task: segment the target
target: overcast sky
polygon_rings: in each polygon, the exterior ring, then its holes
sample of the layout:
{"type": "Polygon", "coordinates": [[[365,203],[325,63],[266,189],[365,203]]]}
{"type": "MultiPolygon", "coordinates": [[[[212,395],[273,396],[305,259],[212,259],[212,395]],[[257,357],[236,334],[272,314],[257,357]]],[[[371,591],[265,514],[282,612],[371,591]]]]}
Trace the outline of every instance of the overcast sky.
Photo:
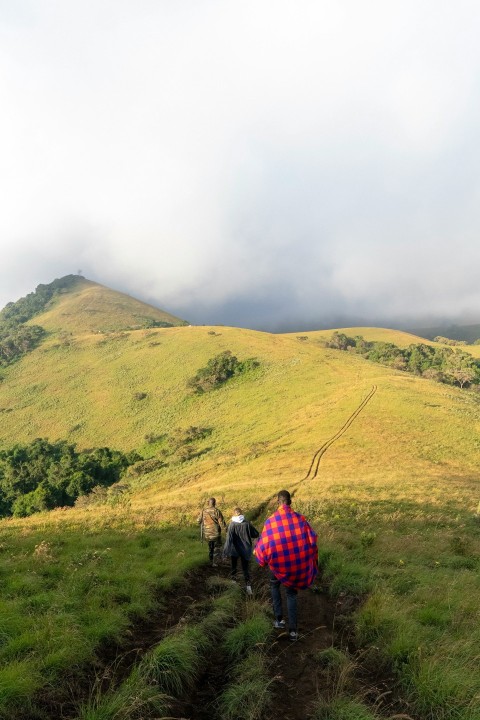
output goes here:
{"type": "Polygon", "coordinates": [[[322,327],[339,318],[396,322],[434,319],[480,321],[480,6],[477,0],[235,0],[0,0],[0,306],[57,277],[81,270],[86,277],[144,299],[196,323],[220,323],[268,329],[322,327]]]}

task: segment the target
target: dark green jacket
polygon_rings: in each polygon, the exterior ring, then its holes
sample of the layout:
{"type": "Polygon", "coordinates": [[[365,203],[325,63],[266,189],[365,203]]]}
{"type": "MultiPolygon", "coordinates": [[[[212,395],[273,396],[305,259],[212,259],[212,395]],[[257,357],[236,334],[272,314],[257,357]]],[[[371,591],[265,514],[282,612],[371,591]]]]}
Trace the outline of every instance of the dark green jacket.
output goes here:
{"type": "Polygon", "coordinates": [[[210,541],[220,539],[222,527],[226,529],[226,524],[222,514],[216,507],[208,507],[203,510],[198,519],[198,523],[202,525],[203,537],[205,540],[210,541]]]}

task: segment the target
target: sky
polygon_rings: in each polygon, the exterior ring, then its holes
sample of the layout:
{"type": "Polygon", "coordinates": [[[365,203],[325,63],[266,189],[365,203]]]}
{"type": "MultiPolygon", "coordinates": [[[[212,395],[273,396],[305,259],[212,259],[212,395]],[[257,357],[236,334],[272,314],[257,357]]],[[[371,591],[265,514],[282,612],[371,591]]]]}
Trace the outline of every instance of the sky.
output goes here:
{"type": "Polygon", "coordinates": [[[194,323],[235,325],[267,330],[306,329],[352,324],[421,325],[427,322],[480,322],[480,6],[476,0],[236,0],[0,0],[0,307],[65,274],[76,273],[159,306],[194,323]]]}

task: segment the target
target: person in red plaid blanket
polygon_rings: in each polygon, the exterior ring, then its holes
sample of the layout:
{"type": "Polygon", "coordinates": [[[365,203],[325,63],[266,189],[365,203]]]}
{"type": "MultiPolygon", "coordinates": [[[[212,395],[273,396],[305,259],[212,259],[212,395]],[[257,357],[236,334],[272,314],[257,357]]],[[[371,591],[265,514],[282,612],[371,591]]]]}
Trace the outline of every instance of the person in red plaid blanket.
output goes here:
{"type": "Polygon", "coordinates": [[[270,585],[275,619],[274,626],[278,629],[285,629],[285,621],[283,617],[280,586],[284,585],[286,589],[287,610],[290,640],[298,640],[297,621],[297,590],[311,587],[318,572],[318,560],[317,535],[305,518],[291,508],[291,497],[288,491],[282,490],[277,494],[278,510],[267,519],[254,552],[257,562],[262,566],[268,566],[270,573],[270,585]]]}

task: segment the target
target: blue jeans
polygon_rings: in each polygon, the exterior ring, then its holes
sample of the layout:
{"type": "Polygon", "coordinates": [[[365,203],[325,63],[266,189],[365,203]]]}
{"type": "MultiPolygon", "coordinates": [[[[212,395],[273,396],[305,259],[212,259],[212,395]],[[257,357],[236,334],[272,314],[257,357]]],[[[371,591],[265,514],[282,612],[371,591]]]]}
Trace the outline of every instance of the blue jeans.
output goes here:
{"type": "MultiPolygon", "coordinates": [[[[297,627],[297,590],[290,587],[286,587],[287,612],[288,616],[289,631],[296,631],[297,627]]],[[[280,590],[281,583],[271,571],[270,576],[270,584],[273,607],[275,618],[278,621],[283,619],[282,600],[280,590]]]]}

